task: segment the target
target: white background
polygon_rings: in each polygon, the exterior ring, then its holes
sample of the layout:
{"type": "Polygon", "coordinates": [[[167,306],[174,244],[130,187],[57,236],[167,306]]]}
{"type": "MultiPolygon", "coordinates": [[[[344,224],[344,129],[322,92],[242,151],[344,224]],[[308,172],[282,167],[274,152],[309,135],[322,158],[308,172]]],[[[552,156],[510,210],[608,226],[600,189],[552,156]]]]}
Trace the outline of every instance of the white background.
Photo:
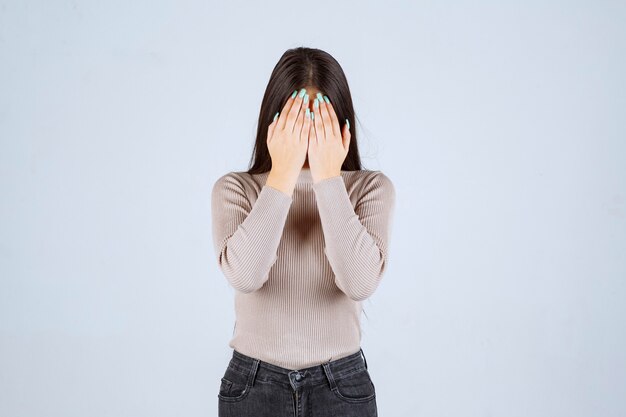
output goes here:
{"type": "Polygon", "coordinates": [[[382,170],[395,182],[397,198],[388,269],[377,292],[365,303],[363,347],[376,388],[380,416],[555,417],[626,416],[626,8],[623,2],[596,1],[464,2],[211,2],[145,1],[1,1],[0,9],[0,415],[61,417],[216,416],[219,381],[230,357],[229,341],[234,323],[233,291],[219,270],[211,248],[210,191],[214,181],[225,172],[248,169],[262,95],[274,65],[286,49],[303,45],[327,50],[343,65],[353,94],[364,168],[382,170]]]}

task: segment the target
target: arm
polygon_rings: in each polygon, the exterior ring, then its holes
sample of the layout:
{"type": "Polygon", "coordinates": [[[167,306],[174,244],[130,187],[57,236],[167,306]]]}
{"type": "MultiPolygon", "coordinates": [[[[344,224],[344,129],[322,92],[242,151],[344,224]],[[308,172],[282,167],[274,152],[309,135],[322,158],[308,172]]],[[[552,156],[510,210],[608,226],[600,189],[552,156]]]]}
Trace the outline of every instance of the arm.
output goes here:
{"type": "Polygon", "coordinates": [[[268,277],[269,272],[277,258],[277,251],[292,200],[291,196],[268,185],[263,186],[253,207],[252,206],[241,183],[235,176],[228,173],[218,179],[212,189],[211,205],[212,209],[212,231],[215,253],[219,266],[229,282],[236,290],[247,293],[257,290],[262,287],[268,277]]]}
{"type": "Polygon", "coordinates": [[[374,293],[382,277],[387,265],[387,253],[392,217],[395,204],[395,189],[390,179],[380,171],[366,179],[361,195],[353,209],[343,178],[339,176],[328,178],[313,184],[324,235],[325,245],[324,251],[335,274],[335,283],[347,296],[356,301],[364,300],[374,293]]]}

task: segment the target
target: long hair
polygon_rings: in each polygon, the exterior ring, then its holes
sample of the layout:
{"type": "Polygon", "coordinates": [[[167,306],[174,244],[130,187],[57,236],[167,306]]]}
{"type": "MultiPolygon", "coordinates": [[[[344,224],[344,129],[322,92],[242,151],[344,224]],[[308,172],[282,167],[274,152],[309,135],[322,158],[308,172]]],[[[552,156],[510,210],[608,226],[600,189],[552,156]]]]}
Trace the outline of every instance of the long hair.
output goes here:
{"type": "Polygon", "coordinates": [[[328,97],[333,106],[341,127],[347,118],[349,122],[351,138],[348,152],[340,170],[352,171],[362,169],[360,157],[357,145],[357,139],[354,108],[347,80],[339,63],[328,53],[319,49],[302,47],[297,47],[286,51],[281,57],[272,72],[262,100],[254,149],[249,168],[247,172],[253,174],[268,172],[272,166],[271,158],[267,145],[268,126],[272,123],[274,115],[283,108],[293,91],[308,87],[314,87],[328,97]]]}

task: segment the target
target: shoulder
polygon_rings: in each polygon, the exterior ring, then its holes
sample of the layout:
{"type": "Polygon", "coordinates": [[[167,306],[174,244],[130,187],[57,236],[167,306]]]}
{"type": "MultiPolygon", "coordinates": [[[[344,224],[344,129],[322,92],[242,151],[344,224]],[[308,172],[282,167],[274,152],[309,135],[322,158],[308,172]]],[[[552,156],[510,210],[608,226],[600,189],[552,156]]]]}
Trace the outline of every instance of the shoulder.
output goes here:
{"type": "Polygon", "coordinates": [[[232,171],[226,173],[222,175],[216,179],[213,185],[213,189],[217,186],[222,186],[230,184],[241,184],[240,172],[232,171]]]}
{"type": "Polygon", "coordinates": [[[268,173],[251,174],[246,171],[230,171],[217,178],[213,185],[213,195],[220,192],[224,194],[233,193],[246,197],[248,200],[253,201],[258,197],[265,183],[268,173]]]}
{"type": "Polygon", "coordinates": [[[224,174],[217,178],[214,182],[212,188],[212,192],[214,195],[218,193],[234,192],[241,193],[245,192],[245,178],[246,172],[235,171],[231,171],[224,174]]]}
{"type": "Polygon", "coordinates": [[[393,190],[394,186],[393,182],[390,177],[381,171],[374,171],[373,178],[374,176],[373,181],[382,187],[393,190]]]}
{"type": "Polygon", "coordinates": [[[355,184],[361,190],[360,194],[362,195],[370,192],[379,190],[386,194],[393,196],[395,195],[395,187],[391,178],[380,170],[358,170],[356,171],[352,171],[353,180],[355,184]]]}
{"type": "Polygon", "coordinates": [[[237,171],[231,171],[219,176],[215,182],[216,183],[220,183],[232,181],[238,182],[242,182],[241,181],[244,175],[249,175],[244,171],[245,172],[237,171]]]}

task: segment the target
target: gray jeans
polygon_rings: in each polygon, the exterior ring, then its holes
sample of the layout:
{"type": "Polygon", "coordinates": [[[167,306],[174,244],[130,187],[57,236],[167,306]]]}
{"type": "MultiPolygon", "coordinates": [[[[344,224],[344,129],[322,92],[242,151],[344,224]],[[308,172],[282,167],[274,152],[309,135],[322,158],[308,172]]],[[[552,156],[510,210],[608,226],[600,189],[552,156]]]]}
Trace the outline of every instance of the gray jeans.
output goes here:
{"type": "Polygon", "coordinates": [[[377,417],[377,409],[375,387],[367,368],[367,363],[362,348],[358,352],[342,358],[299,370],[293,370],[277,366],[243,354],[235,350],[222,378],[218,396],[218,417],[377,417]]]}

